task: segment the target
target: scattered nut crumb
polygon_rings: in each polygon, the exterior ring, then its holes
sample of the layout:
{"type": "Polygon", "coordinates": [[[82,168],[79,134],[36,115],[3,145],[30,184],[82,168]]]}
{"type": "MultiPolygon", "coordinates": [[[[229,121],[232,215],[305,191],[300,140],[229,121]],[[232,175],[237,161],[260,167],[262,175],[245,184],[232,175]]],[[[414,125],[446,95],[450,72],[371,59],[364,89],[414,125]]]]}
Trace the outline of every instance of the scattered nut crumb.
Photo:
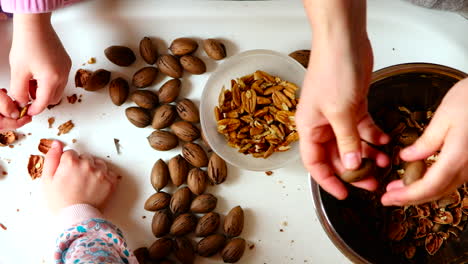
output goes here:
{"type": "Polygon", "coordinates": [[[96,59],[93,57],[92,57],[86,62],[89,64],[95,64],[96,63],[96,59]]]}
{"type": "Polygon", "coordinates": [[[78,103],[81,103],[83,101],[80,99],[78,99],[78,103]]]}
{"type": "Polygon", "coordinates": [[[50,110],[56,106],[57,106],[61,103],[61,99],[57,104],[54,105],[50,105],[46,107],[50,110]]]}
{"type": "Polygon", "coordinates": [[[77,140],[76,139],[72,139],[72,142],[73,144],[77,142],[77,140]]]}
{"type": "Polygon", "coordinates": [[[28,109],[30,105],[29,104],[25,106],[21,109],[21,111],[19,117],[20,119],[26,115],[28,111],[28,109]]]}
{"type": "Polygon", "coordinates": [[[2,230],[7,230],[7,227],[1,223],[0,224],[0,228],[4,229],[2,230]]]}
{"type": "Polygon", "coordinates": [[[283,226],[287,226],[288,224],[288,222],[287,221],[283,221],[282,224],[283,226]]]}
{"type": "Polygon", "coordinates": [[[117,154],[121,155],[119,154],[121,154],[120,149],[120,143],[119,145],[120,140],[115,138],[114,139],[114,143],[116,150],[117,154]]]}
{"type": "Polygon", "coordinates": [[[282,229],[278,230],[281,232],[284,232],[284,230],[282,229]]]}
{"type": "Polygon", "coordinates": [[[292,240],[289,242],[293,243],[296,241],[292,240]]]}
{"type": "Polygon", "coordinates": [[[41,177],[42,173],[43,166],[44,160],[44,156],[38,155],[30,155],[30,156],[27,168],[30,175],[33,180],[37,178],[41,177]]]}
{"type": "Polygon", "coordinates": [[[27,133],[28,136],[32,135],[32,133],[27,133]]]}
{"type": "Polygon", "coordinates": [[[52,146],[53,140],[49,139],[43,139],[45,138],[41,139],[39,144],[38,146],[38,150],[42,153],[46,155],[52,146]]]}
{"type": "Polygon", "coordinates": [[[49,119],[48,117],[48,122],[49,128],[53,128],[52,127],[55,121],[55,118],[54,117],[50,117],[49,119]]]}
{"type": "Polygon", "coordinates": [[[146,217],[147,216],[142,216],[142,219],[145,219],[146,217]]]}
{"type": "Polygon", "coordinates": [[[253,245],[252,243],[249,247],[250,250],[253,250],[255,247],[254,243],[253,245]]]}
{"type": "Polygon", "coordinates": [[[110,158],[110,156],[108,155],[105,157],[110,158]]]}
{"type": "Polygon", "coordinates": [[[77,96],[78,95],[74,94],[70,96],[67,96],[67,99],[70,104],[74,104],[77,100],[77,96]]]}
{"type": "Polygon", "coordinates": [[[58,127],[59,133],[58,131],[58,136],[62,135],[63,134],[67,134],[74,126],[73,122],[71,121],[73,120],[69,120],[58,127]]]}
{"type": "Polygon", "coordinates": [[[267,171],[264,173],[268,176],[270,176],[274,173],[271,171],[267,171]]]}
{"type": "Polygon", "coordinates": [[[0,146],[5,146],[9,145],[13,143],[17,140],[17,136],[14,131],[8,131],[6,132],[0,133],[0,146]]]}
{"type": "Polygon", "coordinates": [[[9,144],[11,145],[7,146],[10,148],[14,148],[14,145],[9,144]]]}

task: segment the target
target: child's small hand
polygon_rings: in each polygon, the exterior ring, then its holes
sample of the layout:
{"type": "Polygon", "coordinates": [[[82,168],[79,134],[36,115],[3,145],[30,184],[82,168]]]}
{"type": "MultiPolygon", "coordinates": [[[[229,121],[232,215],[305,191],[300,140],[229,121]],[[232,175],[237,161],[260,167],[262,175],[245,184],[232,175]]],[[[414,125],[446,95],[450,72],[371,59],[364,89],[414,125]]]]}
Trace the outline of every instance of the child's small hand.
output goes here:
{"type": "Polygon", "coordinates": [[[50,22],[51,13],[46,13],[42,14],[15,14],[14,19],[14,28],[12,45],[10,53],[11,77],[11,96],[22,105],[26,105],[30,101],[29,86],[30,79],[36,79],[38,87],[35,99],[28,111],[28,115],[36,115],[42,112],[48,105],[57,104],[60,100],[68,80],[68,76],[71,65],[71,61],[50,22]]]}
{"type": "Polygon", "coordinates": [[[20,119],[18,119],[20,113],[15,103],[7,94],[5,89],[0,89],[0,132],[3,132],[16,129],[30,122],[31,121],[31,117],[27,115],[20,119]]]}
{"type": "Polygon", "coordinates": [[[88,204],[98,209],[102,209],[110,196],[115,189],[117,182],[117,175],[109,169],[105,162],[101,159],[95,158],[88,154],[78,155],[75,151],[71,150],[63,152],[63,148],[60,142],[55,141],[46,156],[42,175],[45,194],[47,200],[50,208],[55,212],[68,206],[76,204],[88,204]]]}

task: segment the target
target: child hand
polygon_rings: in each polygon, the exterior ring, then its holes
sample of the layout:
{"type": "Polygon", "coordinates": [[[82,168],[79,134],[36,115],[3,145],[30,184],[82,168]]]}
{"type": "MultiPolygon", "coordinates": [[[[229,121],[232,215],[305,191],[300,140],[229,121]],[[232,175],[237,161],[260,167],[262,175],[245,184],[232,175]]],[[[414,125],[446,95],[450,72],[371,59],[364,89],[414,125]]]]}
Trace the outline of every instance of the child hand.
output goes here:
{"type": "Polygon", "coordinates": [[[45,13],[43,14],[15,14],[14,19],[14,28],[12,46],[10,52],[11,78],[11,93],[13,98],[23,106],[27,104],[30,100],[29,89],[29,83],[30,79],[36,79],[38,86],[35,99],[28,111],[28,115],[36,115],[42,112],[48,105],[57,104],[60,100],[64,89],[67,83],[71,65],[71,61],[60,41],[50,22],[51,13],[45,13]]]}
{"type": "Polygon", "coordinates": [[[402,150],[400,155],[403,160],[408,161],[412,161],[424,159],[432,155],[439,150],[441,151],[436,162],[427,171],[423,178],[405,187],[401,179],[390,183],[387,187],[387,191],[382,198],[382,204],[387,205],[397,205],[420,204],[425,202],[432,201],[452,192],[462,184],[468,180],[468,157],[466,153],[468,146],[468,112],[466,108],[466,103],[468,99],[468,78],[461,81],[451,88],[444,98],[434,115],[428,126],[420,138],[412,145],[402,150]]]}
{"type": "Polygon", "coordinates": [[[117,175],[109,169],[105,162],[101,159],[95,158],[88,154],[78,155],[75,151],[71,150],[63,152],[63,148],[60,142],[54,141],[51,148],[46,155],[42,175],[45,194],[47,200],[50,208],[55,212],[66,207],[77,204],[88,204],[98,209],[102,209],[117,185],[117,175]]]}
{"type": "Polygon", "coordinates": [[[16,104],[12,100],[7,94],[5,89],[0,89],[0,132],[3,132],[16,129],[30,122],[31,121],[31,117],[27,115],[18,120],[19,114],[20,114],[16,104]]]}

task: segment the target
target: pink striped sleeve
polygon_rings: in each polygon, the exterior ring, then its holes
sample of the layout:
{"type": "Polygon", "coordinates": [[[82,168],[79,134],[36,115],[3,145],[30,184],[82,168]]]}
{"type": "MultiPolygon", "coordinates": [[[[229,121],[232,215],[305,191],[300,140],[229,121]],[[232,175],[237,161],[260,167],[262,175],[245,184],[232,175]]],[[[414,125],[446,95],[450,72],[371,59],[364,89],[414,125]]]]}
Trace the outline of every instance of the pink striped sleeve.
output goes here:
{"type": "Polygon", "coordinates": [[[0,0],[1,6],[4,12],[13,13],[44,13],[49,12],[73,4],[82,0],[0,0]]]}

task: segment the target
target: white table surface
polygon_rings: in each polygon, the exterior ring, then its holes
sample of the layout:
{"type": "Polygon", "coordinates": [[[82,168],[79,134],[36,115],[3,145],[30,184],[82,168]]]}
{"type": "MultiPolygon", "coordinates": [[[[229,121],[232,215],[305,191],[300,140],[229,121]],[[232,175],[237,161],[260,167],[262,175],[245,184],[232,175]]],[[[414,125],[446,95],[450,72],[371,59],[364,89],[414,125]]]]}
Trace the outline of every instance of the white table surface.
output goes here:
{"type": "MultiPolygon", "coordinates": [[[[65,95],[83,94],[83,102],[72,105],[64,100],[61,105],[34,118],[33,122],[18,131],[32,134],[16,144],[14,149],[0,148],[0,166],[8,170],[8,175],[0,178],[0,221],[9,229],[0,231],[0,263],[52,263],[50,258],[58,228],[52,216],[48,213],[42,200],[40,180],[32,181],[25,170],[29,155],[37,152],[39,138],[58,138],[80,152],[88,151],[112,162],[123,176],[121,183],[104,214],[123,230],[131,248],[150,245],[154,240],[150,227],[152,214],[143,210],[144,200],[154,192],[149,182],[149,176],[153,163],[159,158],[168,159],[180,152],[180,148],[166,152],[157,152],[149,147],[146,137],[152,132],[151,128],[140,129],[133,126],[126,119],[124,111],[131,103],[118,107],[111,104],[107,89],[92,93],[74,87],[73,77],[76,70],[91,57],[96,57],[98,63],[84,66],[90,69],[104,68],[112,71],[113,77],[118,75],[130,78],[136,69],[144,65],[141,60],[129,70],[110,64],[102,53],[105,48],[113,44],[127,45],[137,51],[138,43],[144,35],[157,39],[161,52],[175,37],[188,36],[198,38],[217,37],[225,40],[229,55],[250,49],[263,48],[288,53],[297,49],[309,48],[311,34],[300,1],[233,2],[219,1],[120,1],[102,0],[83,3],[55,13],[53,20],[55,27],[74,62],[65,95]],[[57,137],[57,126],[71,118],[77,126],[68,134],[57,137]],[[113,138],[121,139],[122,155],[116,155],[113,138]],[[48,129],[47,118],[53,116],[57,119],[53,129],[48,129]],[[72,144],[72,139],[77,139],[77,143],[72,144]]],[[[299,162],[278,170],[270,177],[261,172],[251,172],[229,167],[229,179],[221,186],[209,187],[208,191],[219,197],[217,212],[225,214],[232,206],[241,205],[245,210],[246,225],[242,236],[256,247],[252,250],[247,249],[240,263],[345,263],[349,262],[333,245],[324,232],[316,217],[309,190],[307,173],[299,162]]],[[[443,64],[468,72],[468,21],[457,14],[422,9],[400,1],[374,0],[369,2],[369,32],[375,55],[375,69],[404,62],[429,62],[443,64]]],[[[11,23],[0,23],[0,87],[9,87],[8,53],[11,42],[11,23]]],[[[183,79],[182,97],[188,97],[198,103],[208,74],[183,79]]],[[[198,51],[199,55],[207,62],[208,72],[214,71],[217,64],[198,51]]],[[[197,263],[220,263],[220,257],[210,259],[198,258],[197,263]]],[[[160,77],[153,89],[158,89],[163,81],[160,77]]]]}

